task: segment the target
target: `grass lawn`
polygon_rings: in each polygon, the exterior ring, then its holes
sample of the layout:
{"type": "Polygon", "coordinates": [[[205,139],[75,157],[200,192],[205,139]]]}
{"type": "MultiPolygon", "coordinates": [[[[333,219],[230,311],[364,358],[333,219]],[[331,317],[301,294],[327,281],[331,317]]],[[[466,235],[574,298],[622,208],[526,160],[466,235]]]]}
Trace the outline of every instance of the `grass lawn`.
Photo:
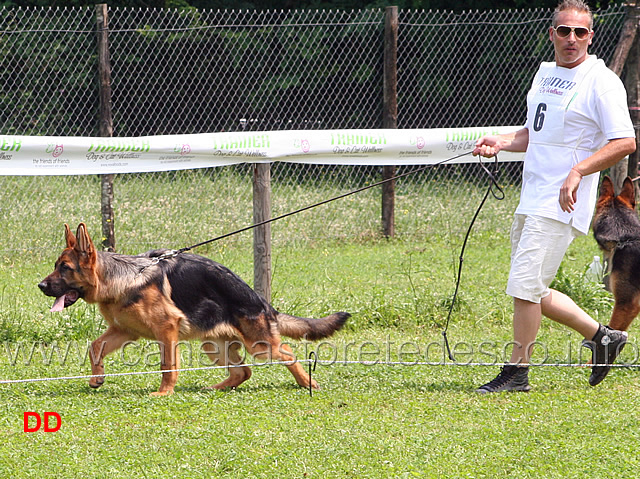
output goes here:
{"type": "MultiPolygon", "coordinates": [[[[587,386],[588,368],[540,366],[530,372],[533,392],[479,397],[473,389],[496,374],[510,335],[508,300],[501,291],[505,277],[498,261],[487,261],[490,249],[470,247],[460,297],[448,334],[458,363],[410,366],[415,362],[440,363],[443,359],[441,330],[453,284],[453,274],[437,275],[437,271],[450,269],[448,254],[437,256],[438,247],[384,241],[360,246],[327,244],[314,249],[291,249],[278,254],[273,288],[277,308],[301,314],[317,314],[322,310],[347,309],[355,315],[346,329],[320,345],[296,343],[293,351],[303,360],[309,350],[317,351],[321,361],[313,374],[323,388],[310,397],[281,365],[255,367],[253,378],[235,391],[215,392],[202,389],[221,380],[226,374],[220,370],[182,372],[175,395],[165,398],[149,398],[160,382],[159,374],[110,377],[101,389],[92,391],[82,379],[0,385],[0,468],[14,477],[230,477],[583,477],[630,477],[640,467],[634,451],[638,440],[640,388],[638,370],[616,368],[597,389],[587,386]],[[63,421],[58,433],[23,433],[25,411],[58,413],[63,421]],[[467,362],[495,362],[496,366],[462,366],[467,362]],[[406,365],[367,364],[363,362],[403,361],[406,365]],[[305,256],[305,274],[294,273],[305,256]]],[[[57,315],[46,312],[48,298],[34,297],[39,313],[28,313],[53,326],[68,324],[65,334],[43,342],[22,338],[5,341],[0,352],[0,376],[4,379],[70,376],[91,374],[82,348],[102,327],[93,307],[81,305],[57,315]],[[89,322],[76,331],[72,321],[89,322]]],[[[579,357],[579,337],[546,321],[540,333],[536,359],[542,363],[584,362],[586,356],[579,357]]],[[[113,354],[107,362],[107,373],[158,370],[155,345],[147,342],[128,349],[128,355],[113,354]]],[[[566,269],[589,260],[592,239],[583,237],[569,252],[566,269]]],[[[195,343],[183,346],[183,367],[206,367],[195,343]]],[[[635,363],[635,345],[630,346],[621,361],[635,363]]],[[[578,284],[579,273],[567,272],[567,284],[578,284]]],[[[606,316],[606,305],[592,312],[606,316]]]]}
{"type": "MultiPolygon", "coordinates": [[[[633,452],[640,437],[638,405],[640,389],[637,370],[615,369],[597,389],[587,386],[587,368],[538,367],[531,372],[532,392],[478,396],[472,389],[497,372],[497,367],[348,365],[317,366],[314,375],[324,389],[312,395],[296,386],[287,371],[280,365],[254,368],[254,376],[239,389],[222,393],[201,390],[224,376],[221,371],[182,372],[175,395],[162,399],[147,396],[160,383],[157,375],[109,378],[101,390],[91,391],[84,380],[75,380],[1,386],[0,468],[10,477],[233,477],[529,477],[634,477],[640,462],[633,452]],[[54,411],[61,415],[62,427],[57,433],[23,433],[23,411],[54,411]]],[[[377,343],[406,341],[407,336],[395,331],[367,330],[357,334],[346,332],[335,338],[338,346],[352,341],[377,343]]],[[[3,367],[3,375],[38,376],[69,374],[68,368],[3,367]]],[[[110,372],[128,370],[111,362],[110,372]]],[[[543,336],[562,335],[560,331],[546,330],[543,336]]],[[[426,340],[426,333],[414,339],[426,340]]]]}
{"type": "MultiPolygon", "coordinates": [[[[106,373],[154,372],[150,374],[109,377],[101,389],[91,390],[83,378],[0,385],[0,471],[7,477],[119,478],[123,477],[336,478],[484,478],[518,477],[533,478],[635,477],[640,466],[636,451],[640,433],[640,375],[636,368],[615,368],[598,388],[588,387],[589,368],[578,366],[588,359],[580,347],[580,336],[544,320],[534,358],[538,364],[530,373],[532,392],[478,396],[473,389],[495,376],[508,353],[511,336],[511,301],[504,293],[509,257],[507,234],[511,205],[491,203],[482,214],[467,247],[459,296],[447,332],[456,357],[453,363],[444,357],[441,334],[454,291],[459,249],[478,198],[430,198],[431,206],[465,212],[454,219],[444,214],[416,219],[415,206],[398,208],[399,223],[415,221],[421,234],[387,241],[368,234],[356,240],[324,239],[314,233],[303,241],[286,242],[285,233],[294,223],[274,232],[273,305],[283,312],[313,317],[341,309],[354,314],[342,332],[319,344],[293,343],[295,354],[303,361],[312,349],[321,359],[313,375],[323,388],[312,395],[299,388],[283,365],[254,366],[252,378],[236,390],[221,392],[202,389],[223,380],[225,372],[219,369],[182,372],[173,397],[149,398],[159,385],[157,345],[143,341],[106,359],[106,373]],[[62,419],[58,432],[24,432],[24,412],[56,412],[62,419]]],[[[18,245],[29,244],[24,250],[0,248],[0,380],[90,375],[85,346],[105,328],[95,307],[81,302],[59,313],[49,313],[52,301],[40,293],[35,284],[48,273],[62,244],[62,230],[45,232],[60,243],[56,248],[37,247],[35,227],[22,218],[24,229],[14,226],[10,217],[0,225],[0,236],[18,245]]],[[[584,280],[583,273],[597,249],[592,237],[581,237],[571,246],[555,284],[601,321],[607,323],[612,304],[610,294],[584,280]]],[[[197,251],[225,264],[247,279],[252,277],[251,249],[238,240],[197,251]]],[[[208,367],[195,342],[182,347],[182,368],[208,367]]],[[[634,327],[620,364],[638,364],[634,327]]],[[[138,237],[154,240],[153,226],[138,237]]],[[[330,221],[340,225],[339,213],[330,221]]]]}

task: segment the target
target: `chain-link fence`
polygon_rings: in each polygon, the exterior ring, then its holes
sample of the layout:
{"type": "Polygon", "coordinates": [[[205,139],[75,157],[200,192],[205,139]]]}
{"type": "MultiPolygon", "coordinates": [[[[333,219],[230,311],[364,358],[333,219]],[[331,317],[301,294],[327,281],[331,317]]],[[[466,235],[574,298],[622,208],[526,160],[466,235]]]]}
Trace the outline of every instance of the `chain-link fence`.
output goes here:
{"type": "MultiPolygon", "coordinates": [[[[384,10],[334,11],[236,11],[160,10],[111,8],[108,15],[114,136],[160,135],[244,130],[382,128],[384,10]]],[[[429,128],[521,124],[525,117],[525,94],[540,61],[553,59],[547,31],[551,10],[511,10],[455,14],[451,12],[400,10],[398,46],[398,128],[429,128]]],[[[92,8],[1,8],[0,19],[0,135],[98,136],[99,93],[97,76],[96,11],[92,8]]],[[[168,173],[117,175],[115,183],[115,215],[118,251],[138,252],[151,247],[180,247],[251,223],[252,168],[247,166],[168,173]]],[[[23,177],[0,177],[0,249],[5,264],[10,264],[15,251],[46,252],[60,249],[62,222],[86,221],[95,237],[100,229],[100,180],[95,177],[23,177]]],[[[486,183],[478,165],[452,165],[434,168],[399,183],[397,194],[396,232],[400,235],[423,235],[452,219],[447,205],[466,206],[486,183]]],[[[370,191],[281,222],[273,228],[274,248],[291,241],[370,238],[380,235],[380,199],[378,190],[370,191]]],[[[378,180],[379,168],[275,164],[272,171],[274,216],[378,180]]],[[[596,13],[596,36],[590,52],[608,60],[615,49],[624,17],[624,6],[614,6],[596,13]]],[[[511,164],[503,169],[504,184],[518,182],[520,164],[511,164]]],[[[515,193],[510,204],[497,216],[508,217],[515,201],[515,193]]],[[[468,219],[461,219],[460,224],[447,227],[463,230],[468,219]]],[[[233,240],[251,242],[250,233],[233,240]]]]}

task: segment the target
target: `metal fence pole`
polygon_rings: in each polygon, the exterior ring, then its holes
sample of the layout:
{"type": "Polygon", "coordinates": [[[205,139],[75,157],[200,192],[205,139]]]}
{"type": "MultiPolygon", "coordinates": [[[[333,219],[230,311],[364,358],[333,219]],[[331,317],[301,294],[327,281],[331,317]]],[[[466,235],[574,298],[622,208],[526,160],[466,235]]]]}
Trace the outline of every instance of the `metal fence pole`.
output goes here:
{"type": "MultiPolygon", "coordinates": [[[[99,85],[99,136],[104,137],[113,137],[113,123],[111,107],[111,75],[108,39],[108,6],[104,4],[95,5],[97,28],[97,38],[99,85]]],[[[101,206],[102,228],[102,246],[104,250],[115,251],[116,247],[115,242],[113,199],[113,185],[115,174],[102,174],[101,179],[101,206]]]]}

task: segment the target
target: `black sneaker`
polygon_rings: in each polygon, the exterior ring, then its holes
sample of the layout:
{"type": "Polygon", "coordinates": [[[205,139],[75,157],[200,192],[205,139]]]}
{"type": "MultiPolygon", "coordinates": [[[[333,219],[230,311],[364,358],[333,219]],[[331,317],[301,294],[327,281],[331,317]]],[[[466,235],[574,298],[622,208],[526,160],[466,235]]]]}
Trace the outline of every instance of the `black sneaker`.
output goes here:
{"type": "Polygon", "coordinates": [[[521,391],[526,392],[531,389],[528,382],[528,367],[519,367],[515,365],[505,365],[502,368],[500,373],[491,381],[477,389],[476,392],[482,394],[506,391],[521,391]]]}
{"type": "Polygon", "coordinates": [[[607,326],[600,325],[598,331],[590,341],[583,340],[582,345],[592,350],[592,363],[593,365],[591,374],[589,378],[589,384],[594,387],[603,380],[610,371],[610,366],[605,366],[612,364],[625,346],[628,336],[626,332],[612,329],[607,326]]]}

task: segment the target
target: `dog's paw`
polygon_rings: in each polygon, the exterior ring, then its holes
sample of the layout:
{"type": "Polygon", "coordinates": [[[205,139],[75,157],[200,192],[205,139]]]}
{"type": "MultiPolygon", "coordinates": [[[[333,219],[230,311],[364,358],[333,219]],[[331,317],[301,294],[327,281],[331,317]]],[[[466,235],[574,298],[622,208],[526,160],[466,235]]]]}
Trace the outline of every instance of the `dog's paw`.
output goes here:
{"type": "Polygon", "coordinates": [[[89,382],[89,386],[94,389],[96,389],[100,387],[104,384],[106,378],[102,377],[93,377],[95,378],[91,378],[89,382]]]}

